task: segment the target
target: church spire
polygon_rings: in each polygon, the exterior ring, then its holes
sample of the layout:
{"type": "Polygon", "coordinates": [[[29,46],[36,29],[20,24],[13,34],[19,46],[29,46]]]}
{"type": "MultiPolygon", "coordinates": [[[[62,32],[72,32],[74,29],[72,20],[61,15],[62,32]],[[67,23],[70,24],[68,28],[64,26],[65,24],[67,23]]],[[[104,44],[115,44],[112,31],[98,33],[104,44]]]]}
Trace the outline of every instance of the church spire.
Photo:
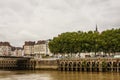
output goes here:
{"type": "Polygon", "coordinates": [[[98,32],[98,28],[96,23],[96,27],[95,31],[98,32]]]}

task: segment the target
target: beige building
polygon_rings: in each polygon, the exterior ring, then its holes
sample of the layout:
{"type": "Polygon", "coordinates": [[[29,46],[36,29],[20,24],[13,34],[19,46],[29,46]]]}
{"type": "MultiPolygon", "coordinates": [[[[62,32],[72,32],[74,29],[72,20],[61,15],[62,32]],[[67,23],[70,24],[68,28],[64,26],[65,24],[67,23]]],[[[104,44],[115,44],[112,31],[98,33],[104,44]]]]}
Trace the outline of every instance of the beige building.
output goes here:
{"type": "Polygon", "coordinates": [[[26,41],[23,46],[24,51],[24,55],[27,56],[34,56],[35,55],[34,52],[34,48],[35,42],[30,41],[26,41]]]}
{"type": "Polygon", "coordinates": [[[12,52],[12,56],[23,56],[24,55],[23,48],[19,47],[12,47],[12,51],[10,52],[12,52]]]}
{"type": "Polygon", "coordinates": [[[39,57],[42,55],[49,55],[50,53],[50,51],[48,47],[48,41],[42,40],[38,41],[34,46],[34,52],[38,58],[39,57]]]}
{"type": "Polygon", "coordinates": [[[3,56],[10,56],[11,54],[11,46],[9,42],[0,42],[0,55],[3,56]]]}
{"type": "Polygon", "coordinates": [[[37,43],[30,41],[26,41],[23,47],[24,51],[24,55],[26,56],[30,56],[41,57],[41,55],[49,55],[50,53],[49,47],[48,46],[48,42],[50,41],[41,40],[39,41],[37,41],[37,43]]]}

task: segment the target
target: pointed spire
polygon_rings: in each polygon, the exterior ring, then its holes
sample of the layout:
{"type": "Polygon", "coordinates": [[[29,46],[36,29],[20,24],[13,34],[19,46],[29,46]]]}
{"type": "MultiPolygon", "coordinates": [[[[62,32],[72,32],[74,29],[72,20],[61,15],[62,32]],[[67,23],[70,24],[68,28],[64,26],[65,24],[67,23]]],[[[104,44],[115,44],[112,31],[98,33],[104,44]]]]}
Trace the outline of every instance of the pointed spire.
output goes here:
{"type": "Polygon", "coordinates": [[[96,23],[96,30],[94,31],[98,32],[98,28],[96,23]]]}

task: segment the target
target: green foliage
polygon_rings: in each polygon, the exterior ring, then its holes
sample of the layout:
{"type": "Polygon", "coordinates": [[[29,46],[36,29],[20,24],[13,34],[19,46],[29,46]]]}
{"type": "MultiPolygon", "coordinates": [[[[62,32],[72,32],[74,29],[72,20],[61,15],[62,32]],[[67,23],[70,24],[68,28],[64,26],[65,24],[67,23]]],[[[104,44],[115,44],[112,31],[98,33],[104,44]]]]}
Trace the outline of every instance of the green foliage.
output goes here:
{"type": "Polygon", "coordinates": [[[90,52],[96,52],[94,53],[98,52],[111,53],[120,52],[120,29],[110,29],[112,30],[107,30],[100,33],[95,31],[81,32],[83,31],[73,32],[69,32],[63,33],[58,36],[53,38],[54,39],[50,41],[49,44],[50,51],[53,53],[75,53],[90,52]]]}
{"type": "Polygon", "coordinates": [[[82,67],[85,67],[83,68],[87,67],[87,65],[86,61],[83,61],[82,63],[82,67]]]}
{"type": "Polygon", "coordinates": [[[106,68],[107,66],[107,64],[104,60],[102,63],[102,68],[106,68]]]}

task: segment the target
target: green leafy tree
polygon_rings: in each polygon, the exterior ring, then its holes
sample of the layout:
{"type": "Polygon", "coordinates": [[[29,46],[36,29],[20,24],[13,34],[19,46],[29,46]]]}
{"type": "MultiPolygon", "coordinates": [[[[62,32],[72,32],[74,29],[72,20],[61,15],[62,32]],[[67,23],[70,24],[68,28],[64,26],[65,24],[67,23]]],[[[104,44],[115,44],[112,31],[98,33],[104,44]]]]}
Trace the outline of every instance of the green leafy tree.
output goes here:
{"type": "Polygon", "coordinates": [[[95,52],[95,54],[98,52],[104,52],[105,54],[108,53],[113,53],[120,52],[120,29],[110,29],[112,30],[107,30],[100,33],[96,31],[92,31],[84,32],[80,31],[76,32],[66,32],[61,34],[56,37],[53,38],[49,43],[49,47],[51,52],[54,53],[59,53],[64,54],[66,53],[71,54],[75,53],[90,52],[95,52]]]}

